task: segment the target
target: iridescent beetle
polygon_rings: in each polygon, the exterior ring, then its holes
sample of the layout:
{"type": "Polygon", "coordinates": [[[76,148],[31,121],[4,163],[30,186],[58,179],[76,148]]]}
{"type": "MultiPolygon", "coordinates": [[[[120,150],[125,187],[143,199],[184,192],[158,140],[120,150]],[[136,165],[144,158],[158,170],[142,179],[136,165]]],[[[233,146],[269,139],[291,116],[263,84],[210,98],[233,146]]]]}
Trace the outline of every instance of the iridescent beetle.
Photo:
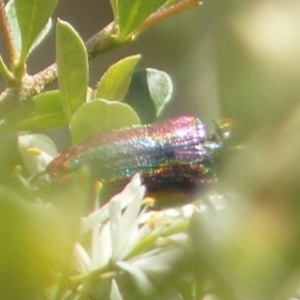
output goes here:
{"type": "Polygon", "coordinates": [[[217,126],[217,133],[209,136],[203,123],[197,117],[183,116],[168,121],[151,125],[144,125],[115,130],[100,134],[70,148],[58,156],[47,166],[46,170],[37,177],[35,183],[41,182],[46,176],[52,185],[60,181],[63,177],[78,170],[86,164],[89,168],[92,179],[100,180],[108,190],[118,192],[130,179],[137,172],[141,173],[142,183],[146,186],[147,195],[155,199],[156,207],[174,206],[189,201],[189,197],[199,189],[207,186],[216,180],[216,158],[223,147],[224,139],[229,131],[225,125],[217,126]]]}

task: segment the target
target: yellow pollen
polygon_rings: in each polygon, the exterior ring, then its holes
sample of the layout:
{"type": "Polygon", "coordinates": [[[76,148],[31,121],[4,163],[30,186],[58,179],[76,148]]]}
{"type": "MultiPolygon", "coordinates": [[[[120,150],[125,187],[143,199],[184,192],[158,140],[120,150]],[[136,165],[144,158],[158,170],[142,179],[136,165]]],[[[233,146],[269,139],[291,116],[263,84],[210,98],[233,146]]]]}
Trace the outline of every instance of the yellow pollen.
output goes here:
{"type": "Polygon", "coordinates": [[[149,219],[148,219],[147,223],[149,227],[151,230],[155,230],[157,227],[159,220],[159,213],[157,212],[152,212],[149,219]]]}
{"type": "Polygon", "coordinates": [[[28,148],[27,150],[29,154],[35,157],[36,157],[40,156],[42,152],[37,148],[36,148],[32,147],[34,148],[28,148]]]}
{"type": "Polygon", "coordinates": [[[103,187],[103,183],[100,181],[95,181],[94,185],[94,189],[95,193],[99,193],[103,187]]]}
{"type": "Polygon", "coordinates": [[[142,204],[147,206],[149,207],[153,207],[155,204],[155,199],[150,197],[147,197],[142,200],[142,204]]]}

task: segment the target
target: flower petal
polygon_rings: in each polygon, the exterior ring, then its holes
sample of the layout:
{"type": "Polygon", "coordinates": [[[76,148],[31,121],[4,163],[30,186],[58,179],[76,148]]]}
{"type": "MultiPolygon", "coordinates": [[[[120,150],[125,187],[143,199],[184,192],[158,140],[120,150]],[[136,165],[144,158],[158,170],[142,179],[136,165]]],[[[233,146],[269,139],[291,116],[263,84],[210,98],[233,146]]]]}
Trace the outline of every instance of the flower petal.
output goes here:
{"type": "Polygon", "coordinates": [[[107,221],[109,218],[109,203],[116,200],[115,199],[121,203],[121,208],[123,209],[129,205],[133,200],[134,202],[135,197],[139,197],[143,198],[145,193],[145,187],[141,185],[140,175],[136,174],[120,193],[115,195],[109,202],[104,205],[99,209],[93,212],[88,216],[82,220],[81,234],[90,230],[100,222],[101,223],[107,221]]]}
{"type": "Polygon", "coordinates": [[[117,285],[115,281],[116,280],[112,280],[111,290],[110,297],[111,300],[123,300],[122,296],[121,295],[117,285]]]}
{"type": "Polygon", "coordinates": [[[88,254],[85,250],[81,245],[77,243],[75,246],[74,253],[77,270],[81,273],[85,273],[91,270],[91,262],[90,258],[88,254]]]}
{"type": "Polygon", "coordinates": [[[41,134],[30,134],[26,135],[22,135],[18,137],[18,148],[25,165],[28,170],[33,174],[43,171],[48,163],[57,155],[56,147],[54,143],[48,136],[41,134]]]}
{"type": "Polygon", "coordinates": [[[130,274],[136,283],[137,286],[140,290],[142,292],[146,295],[147,294],[149,294],[153,292],[153,287],[149,279],[143,270],[137,266],[131,264],[123,261],[121,261],[116,264],[119,266],[119,267],[130,274]]]}

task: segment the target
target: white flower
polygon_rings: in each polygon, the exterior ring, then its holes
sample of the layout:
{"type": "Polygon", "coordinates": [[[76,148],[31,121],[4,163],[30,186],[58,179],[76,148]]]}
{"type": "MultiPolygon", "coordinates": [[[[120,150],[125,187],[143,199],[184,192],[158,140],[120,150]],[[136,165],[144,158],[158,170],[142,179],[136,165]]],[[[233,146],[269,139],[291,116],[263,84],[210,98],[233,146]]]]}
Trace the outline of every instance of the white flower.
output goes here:
{"type": "Polygon", "coordinates": [[[120,268],[126,271],[130,274],[141,291],[145,294],[151,293],[153,287],[149,278],[152,275],[156,275],[166,273],[171,271],[172,267],[177,260],[183,255],[182,249],[174,247],[168,247],[164,248],[156,248],[145,253],[129,261],[119,261],[117,264],[120,268]]]}
{"type": "Polygon", "coordinates": [[[139,239],[138,221],[144,210],[141,211],[141,205],[145,192],[145,187],[141,185],[141,180],[139,175],[135,175],[130,182],[121,193],[114,196],[107,204],[93,212],[87,217],[83,219],[82,226],[82,233],[92,230],[92,241],[90,254],[88,254],[80,244],[76,245],[75,253],[80,271],[84,273],[103,267],[108,264],[111,260],[115,261],[124,258],[129,252],[139,239]]]}
{"type": "Polygon", "coordinates": [[[56,146],[52,140],[48,136],[41,134],[25,134],[27,135],[22,135],[18,137],[18,148],[21,156],[25,165],[28,170],[32,175],[37,173],[43,171],[47,165],[57,154],[56,146]]]}
{"type": "Polygon", "coordinates": [[[112,272],[126,272],[130,274],[135,281],[140,290],[146,293],[152,290],[152,286],[149,275],[157,273],[161,273],[170,271],[172,266],[184,252],[187,241],[187,235],[185,231],[189,219],[193,211],[193,206],[189,205],[179,209],[170,209],[158,212],[152,212],[146,211],[146,207],[142,208],[142,203],[145,193],[145,188],[141,183],[140,174],[136,174],[122,192],[114,196],[107,204],[102,207],[97,209],[82,220],[82,233],[86,233],[91,232],[91,246],[85,248],[78,242],[75,248],[75,258],[76,268],[79,273],[83,275],[87,275],[92,272],[106,270],[108,266],[112,272]],[[180,228],[179,224],[184,228],[177,231],[172,229],[180,228]]]}

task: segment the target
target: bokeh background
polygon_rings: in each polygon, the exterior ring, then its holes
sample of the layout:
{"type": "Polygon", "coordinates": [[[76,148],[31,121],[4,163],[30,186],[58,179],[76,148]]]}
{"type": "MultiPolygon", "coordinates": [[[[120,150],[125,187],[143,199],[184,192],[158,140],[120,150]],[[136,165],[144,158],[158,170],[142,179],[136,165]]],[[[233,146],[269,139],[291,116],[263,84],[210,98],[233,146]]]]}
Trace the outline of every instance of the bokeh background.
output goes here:
{"type": "MultiPolygon", "coordinates": [[[[188,266],[196,268],[200,278],[203,269],[222,281],[219,291],[220,299],[266,300],[283,299],[299,299],[297,292],[300,280],[300,110],[299,102],[300,86],[300,0],[295,0],[209,0],[197,8],[178,15],[148,30],[132,45],[106,54],[91,63],[90,84],[92,88],[109,65],[128,55],[140,53],[144,57],[139,67],[152,67],[163,70],[171,76],[175,88],[172,102],[163,114],[162,118],[186,114],[198,115],[206,124],[219,117],[231,117],[236,121],[237,134],[235,151],[228,154],[220,171],[220,193],[228,198],[228,209],[202,215],[191,225],[195,250],[195,255],[188,266]]],[[[70,22],[85,40],[113,19],[108,0],[60,0],[54,16],[70,22]]],[[[39,71],[54,61],[55,43],[53,33],[29,62],[30,74],[39,71]]]]}

